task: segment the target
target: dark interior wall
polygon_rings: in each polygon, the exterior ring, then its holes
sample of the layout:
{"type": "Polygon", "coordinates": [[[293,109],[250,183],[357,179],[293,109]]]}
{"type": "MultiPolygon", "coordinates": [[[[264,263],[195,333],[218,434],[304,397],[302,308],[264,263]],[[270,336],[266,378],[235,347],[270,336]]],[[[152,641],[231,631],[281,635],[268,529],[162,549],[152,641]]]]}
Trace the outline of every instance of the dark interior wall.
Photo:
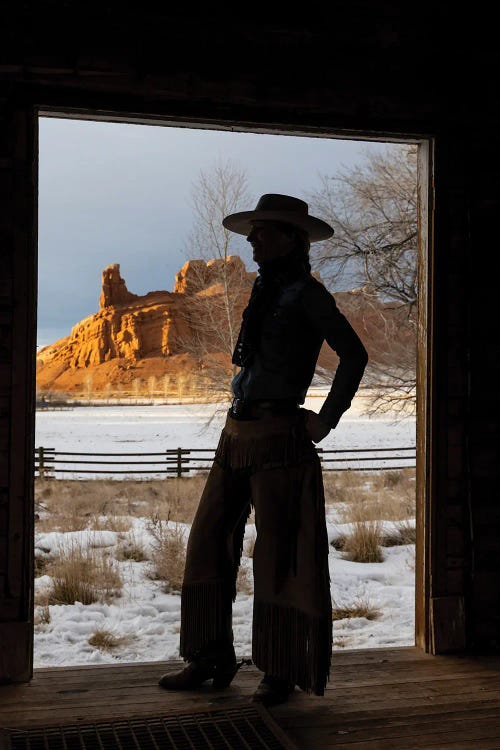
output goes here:
{"type": "Polygon", "coordinates": [[[429,218],[434,242],[429,265],[429,295],[423,300],[429,311],[429,367],[425,356],[420,374],[429,395],[420,424],[419,444],[430,448],[419,460],[430,502],[421,511],[425,543],[416,573],[427,603],[419,602],[418,644],[431,650],[498,647],[500,572],[497,550],[498,509],[496,483],[498,451],[494,369],[498,367],[498,337],[494,305],[496,284],[488,264],[499,212],[498,156],[492,142],[497,130],[495,48],[488,45],[488,21],[452,15],[445,3],[417,7],[385,0],[376,4],[365,0],[300,10],[300,19],[289,9],[275,20],[269,7],[264,14],[252,7],[253,20],[235,21],[227,11],[208,15],[149,11],[147,3],[132,11],[105,0],[97,5],[45,0],[20,4],[5,21],[0,61],[0,244],[0,679],[26,679],[30,674],[33,408],[36,238],[36,108],[88,112],[109,116],[165,117],[187,122],[262,129],[368,135],[386,134],[431,138],[435,152],[435,209],[429,218]]]}
{"type": "Polygon", "coordinates": [[[469,299],[468,318],[466,325],[468,345],[467,350],[467,387],[469,395],[464,431],[466,461],[469,467],[471,526],[473,538],[473,553],[471,557],[471,626],[474,638],[478,645],[500,649],[500,507],[498,487],[500,472],[499,426],[500,422],[498,385],[500,381],[500,367],[498,321],[498,274],[494,272],[498,250],[497,224],[500,214],[499,185],[500,163],[498,150],[492,138],[492,132],[498,132],[498,124],[494,131],[485,128],[468,146],[470,153],[468,183],[470,194],[469,236],[470,245],[465,272],[466,294],[469,299]]]}
{"type": "Polygon", "coordinates": [[[36,123],[31,112],[16,107],[4,107],[0,115],[0,254],[1,260],[0,283],[0,681],[15,676],[26,678],[30,669],[32,646],[32,544],[34,509],[32,500],[33,448],[34,443],[33,416],[34,402],[33,379],[33,365],[36,348],[36,184],[33,179],[36,155],[36,123]]]}

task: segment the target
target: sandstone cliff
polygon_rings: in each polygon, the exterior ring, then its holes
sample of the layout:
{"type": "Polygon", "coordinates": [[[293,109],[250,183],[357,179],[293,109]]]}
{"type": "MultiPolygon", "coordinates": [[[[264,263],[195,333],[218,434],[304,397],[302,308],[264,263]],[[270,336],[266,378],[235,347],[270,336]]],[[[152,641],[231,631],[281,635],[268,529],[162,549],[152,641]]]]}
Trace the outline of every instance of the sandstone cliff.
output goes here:
{"type": "MultiPolygon", "coordinates": [[[[111,393],[140,393],[153,388],[151,378],[157,379],[171,375],[175,378],[196,372],[200,365],[190,344],[193,339],[191,320],[193,300],[205,296],[221,296],[222,261],[191,260],[186,263],[176,276],[174,291],[154,291],[142,296],[129,292],[118,263],[107,266],[102,273],[102,289],[99,300],[100,310],[75,324],[69,336],[41,349],[37,356],[37,386],[40,391],[111,393]]],[[[229,256],[225,271],[232,283],[238,281],[239,315],[245,303],[255,275],[246,271],[244,264],[238,256],[229,256]]],[[[164,388],[157,381],[155,389],[164,388]]]]}
{"type": "MultiPolygon", "coordinates": [[[[239,256],[229,256],[226,266],[222,261],[189,260],[177,273],[173,292],[154,291],[142,296],[130,293],[116,263],[103,269],[99,311],[77,323],[68,336],[40,350],[37,357],[37,386],[40,392],[57,392],[83,395],[128,396],[150,395],[163,396],[189,389],[200,394],[205,389],[216,391],[227,386],[232,372],[230,355],[255,274],[248,272],[239,256]],[[228,334],[228,309],[233,323],[233,332],[228,334]]],[[[414,327],[408,325],[408,310],[397,310],[374,300],[364,289],[335,293],[335,299],[367,347],[372,365],[377,365],[383,381],[385,367],[393,367],[396,357],[402,371],[413,368],[415,355],[414,327]]],[[[337,356],[324,344],[318,364],[328,383],[337,364],[337,356]]]]}

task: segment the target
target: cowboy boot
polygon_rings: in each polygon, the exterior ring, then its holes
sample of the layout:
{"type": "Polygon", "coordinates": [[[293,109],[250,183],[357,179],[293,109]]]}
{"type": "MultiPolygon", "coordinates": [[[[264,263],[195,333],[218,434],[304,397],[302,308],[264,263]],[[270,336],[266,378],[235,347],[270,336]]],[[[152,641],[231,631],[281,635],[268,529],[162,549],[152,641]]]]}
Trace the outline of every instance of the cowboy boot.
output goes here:
{"type": "Polygon", "coordinates": [[[266,674],[261,681],[252,697],[252,701],[268,707],[280,704],[287,701],[290,695],[294,691],[295,685],[288,680],[266,674]]]}
{"type": "Polygon", "coordinates": [[[202,652],[198,652],[190,662],[181,671],[174,673],[166,673],[159,679],[159,684],[162,688],[170,690],[195,690],[208,680],[212,678],[212,686],[216,689],[223,689],[229,686],[238,670],[246,660],[237,664],[233,644],[227,644],[222,647],[206,649],[202,652]]]}

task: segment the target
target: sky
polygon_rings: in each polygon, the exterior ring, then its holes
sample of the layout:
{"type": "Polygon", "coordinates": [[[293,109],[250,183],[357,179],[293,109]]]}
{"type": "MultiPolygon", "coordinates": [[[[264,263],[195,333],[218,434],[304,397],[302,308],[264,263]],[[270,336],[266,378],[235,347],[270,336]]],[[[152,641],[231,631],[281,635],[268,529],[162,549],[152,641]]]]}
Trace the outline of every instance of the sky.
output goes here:
{"type": "MultiPolygon", "coordinates": [[[[334,139],[260,134],[171,127],[108,123],[55,118],[39,118],[39,229],[38,346],[43,346],[69,334],[72,326],[85,317],[97,312],[102,270],[109,264],[118,263],[129,290],[137,295],[160,289],[172,290],[175,276],[187,258],[187,241],[193,225],[191,191],[202,170],[207,172],[219,161],[228,159],[246,172],[253,208],[263,193],[283,193],[304,199],[319,186],[321,174],[334,175],[337,170],[365,160],[367,150],[384,148],[383,144],[334,139]]],[[[256,270],[251,261],[248,269],[256,270]]]]}

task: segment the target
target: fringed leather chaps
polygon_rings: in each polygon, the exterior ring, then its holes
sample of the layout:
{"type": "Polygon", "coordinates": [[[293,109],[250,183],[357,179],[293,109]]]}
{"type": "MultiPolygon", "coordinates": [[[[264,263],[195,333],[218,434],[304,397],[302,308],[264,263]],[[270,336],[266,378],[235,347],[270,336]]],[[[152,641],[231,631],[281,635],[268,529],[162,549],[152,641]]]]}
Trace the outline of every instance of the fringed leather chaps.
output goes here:
{"type": "Polygon", "coordinates": [[[246,520],[253,504],[255,510],[257,537],[253,555],[254,591],[252,657],[257,667],[265,673],[287,679],[306,691],[322,695],[329,677],[332,637],[332,619],[327,539],[321,466],[314,446],[304,430],[304,411],[298,410],[296,414],[268,417],[257,420],[237,421],[228,416],[215,457],[190,533],[182,594],[181,621],[181,655],[188,660],[215,643],[232,642],[232,604],[236,596],[236,578],[240,561],[246,520]]]}

